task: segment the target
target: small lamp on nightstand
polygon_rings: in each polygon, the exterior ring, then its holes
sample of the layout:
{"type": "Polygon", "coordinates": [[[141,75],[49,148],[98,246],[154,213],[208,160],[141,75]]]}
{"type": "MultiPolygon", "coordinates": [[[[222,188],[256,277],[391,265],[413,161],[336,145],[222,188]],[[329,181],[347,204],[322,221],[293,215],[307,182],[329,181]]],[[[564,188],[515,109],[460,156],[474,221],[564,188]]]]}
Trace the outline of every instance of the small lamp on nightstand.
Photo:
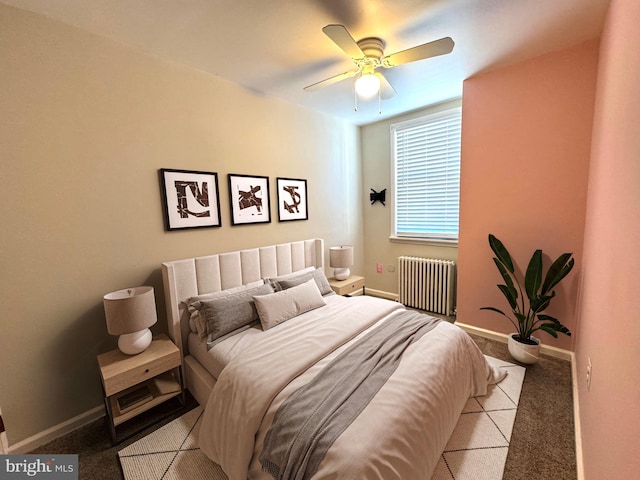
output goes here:
{"type": "Polygon", "coordinates": [[[353,265],[353,246],[335,246],[330,248],[330,266],[334,268],[334,277],[338,280],[346,280],[350,275],[350,269],[349,267],[353,265]]]}
{"type": "Polygon", "coordinates": [[[141,286],[120,290],[107,294],[103,298],[108,333],[112,335],[119,335],[118,346],[123,353],[133,355],[143,352],[150,344],[152,340],[152,335],[149,328],[156,323],[157,319],[154,291],[153,287],[147,286],[141,286]]]}

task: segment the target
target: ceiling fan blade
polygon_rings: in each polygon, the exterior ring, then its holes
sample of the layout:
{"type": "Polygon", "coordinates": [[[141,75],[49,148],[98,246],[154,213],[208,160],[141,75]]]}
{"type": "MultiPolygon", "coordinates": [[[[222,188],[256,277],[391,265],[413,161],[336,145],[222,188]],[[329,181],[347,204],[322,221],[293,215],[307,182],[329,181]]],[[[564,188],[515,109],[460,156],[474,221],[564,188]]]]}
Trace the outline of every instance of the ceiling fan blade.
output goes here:
{"type": "Polygon", "coordinates": [[[340,74],[326,79],[303,88],[306,91],[315,91],[319,89],[333,84],[348,78],[355,76],[358,72],[357,70],[355,71],[351,71],[340,74]]]}
{"type": "Polygon", "coordinates": [[[353,58],[357,59],[365,57],[365,55],[351,35],[343,25],[335,24],[329,24],[322,28],[323,32],[338,46],[348,55],[353,58]]]}
{"type": "Polygon", "coordinates": [[[380,80],[380,95],[381,99],[386,100],[391,98],[396,95],[396,91],[386,78],[385,76],[378,72],[376,75],[380,80]]]}
{"type": "Polygon", "coordinates": [[[444,38],[414,47],[389,55],[383,58],[382,65],[388,68],[424,59],[446,54],[450,53],[453,49],[454,45],[454,41],[449,37],[444,37],[444,38]]]}

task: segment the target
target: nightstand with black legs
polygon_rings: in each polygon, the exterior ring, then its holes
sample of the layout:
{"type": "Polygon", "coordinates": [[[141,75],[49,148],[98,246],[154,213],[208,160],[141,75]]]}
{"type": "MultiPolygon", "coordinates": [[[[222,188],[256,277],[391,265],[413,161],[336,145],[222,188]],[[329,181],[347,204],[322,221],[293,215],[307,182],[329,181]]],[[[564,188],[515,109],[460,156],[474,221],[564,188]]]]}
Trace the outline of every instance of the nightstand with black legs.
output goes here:
{"type": "Polygon", "coordinates": [[[182,406],[185,402],[185,398],[181,373],[181,356],[179,350],[165,334],[154,337],[150,346],[138,355],[127,355],[118,350],[113,350],[97,356],[105,399],[105,403],[112,442],[115,444],[125,439],[117,440],[116,427],[144,412],[174,397],[178,397],[182,406]]]}

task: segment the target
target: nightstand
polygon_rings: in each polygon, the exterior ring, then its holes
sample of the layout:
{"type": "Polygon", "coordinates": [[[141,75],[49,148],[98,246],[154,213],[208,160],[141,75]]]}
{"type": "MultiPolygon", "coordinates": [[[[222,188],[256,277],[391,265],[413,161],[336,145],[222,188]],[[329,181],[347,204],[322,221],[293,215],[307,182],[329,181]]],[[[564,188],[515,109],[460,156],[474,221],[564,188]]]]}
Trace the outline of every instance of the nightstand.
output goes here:
{"type": "Polygon", "coordinates": [[[348,296],[362,288],[362,294],[365,295],[365,278],[360,276],[350,275],[347,279],[343,280],[338,280],[333,277],[329,278],[328,281],[330,285],[334,292],[340,295],[344,296],[348,296]]]}
{"type": "Polygon", "coordinates": [[[118,350],[113,350],[97,356],[102,382],[112,442],[117,443],[116,427],[142,413],[172,398],[179,396],[180,404],[184,405],[185,399],[181,375],[181,356],[179,350],[165,334],[154,337],[150,346],[138,355],[127,355],[118,350]]]}

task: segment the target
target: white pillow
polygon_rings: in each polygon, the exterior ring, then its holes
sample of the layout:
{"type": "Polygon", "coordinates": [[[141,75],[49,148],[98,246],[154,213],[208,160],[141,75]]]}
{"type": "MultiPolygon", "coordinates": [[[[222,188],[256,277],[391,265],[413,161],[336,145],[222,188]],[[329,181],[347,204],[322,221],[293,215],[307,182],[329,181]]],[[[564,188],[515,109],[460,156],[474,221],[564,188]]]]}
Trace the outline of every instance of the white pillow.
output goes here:
{"type": "Polygon", "coordinates": [[[316,283],[312,278],[306,282],[297,286],[278,292],[271,294],[256,296],[253,297],[263,330],[267,330],[283,322],[303,313],[325,305],[316,283]]]}

